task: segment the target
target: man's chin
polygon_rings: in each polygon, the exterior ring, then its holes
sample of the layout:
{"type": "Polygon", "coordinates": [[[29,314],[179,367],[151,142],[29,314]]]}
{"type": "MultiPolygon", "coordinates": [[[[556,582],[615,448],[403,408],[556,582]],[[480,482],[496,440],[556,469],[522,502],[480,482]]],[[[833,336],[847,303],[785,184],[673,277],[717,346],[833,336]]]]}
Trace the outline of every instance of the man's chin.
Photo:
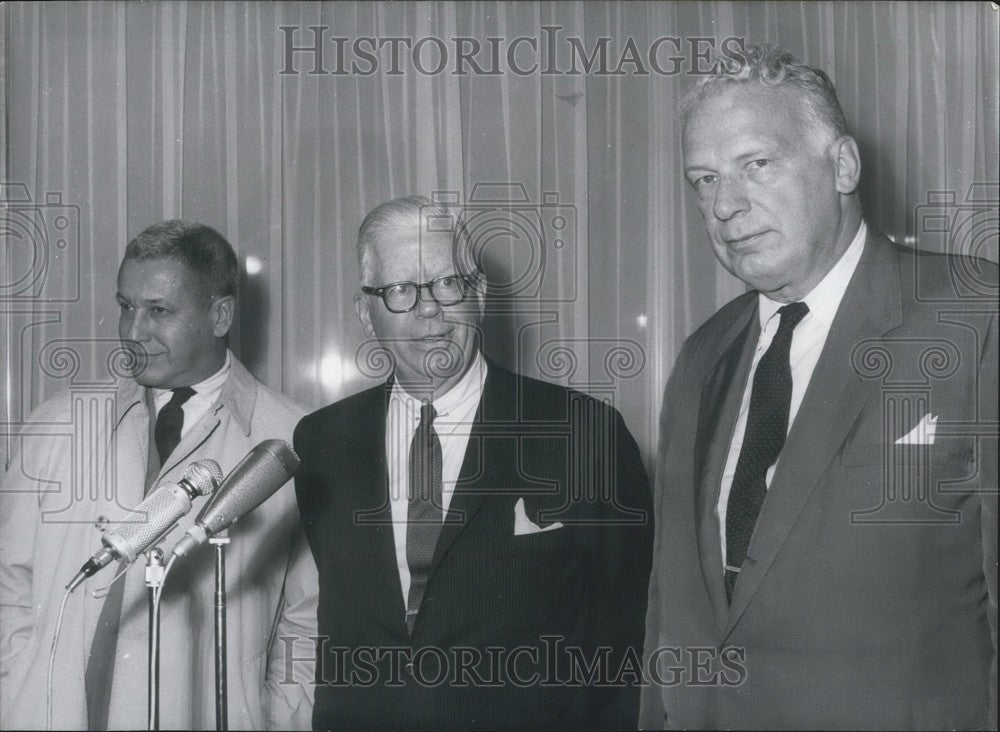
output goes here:
{"type": "Polygon", "coordinates": [[[409,366],[404,373],[397,370],[396,379],[405,390],[412,394],[420,392],[431,393],[436,397],[443,393],[460,380],[471,364],[471,359],[467,359],[463,353],[455,347],[436,349],[426,354],[420,362],[409,366]]]}
{"type": "Polygon", "coordinates": [[[130,377],[133,380],[140,386],[151,388],[168,388],[163,386],[165,379],[164,375],[158,373],[152,369],[145,369],[133,373],[130,377]]]}
{"type": "Polygon", "coordinates": [[[763,255],[759,254],[755,256],[745,256],[725,267],[731,274],[751,288],[765,294],[779,290],[787,285],[787,271],[783,271],[781,267],[775,266],[774,262],[763,255]]]}

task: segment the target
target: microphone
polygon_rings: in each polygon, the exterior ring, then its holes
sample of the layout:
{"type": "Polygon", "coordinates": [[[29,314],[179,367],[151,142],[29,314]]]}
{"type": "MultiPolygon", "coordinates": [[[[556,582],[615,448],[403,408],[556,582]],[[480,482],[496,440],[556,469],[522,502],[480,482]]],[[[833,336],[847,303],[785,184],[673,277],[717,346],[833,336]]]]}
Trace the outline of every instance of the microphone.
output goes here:
{"type": "Polygon", "coordinates": [[[205,542],[211,537],[227,528],[238,519],[251,512],[272,495],[293,476],[299,466],[299,458],[287,442],[277,439],[268,439],[255,446],[224,480],[223,484],[201,511],[196,520],[172,551],[174,556],[182,557],[205,542]]]}
{"type": "Polygon", "coordinates": [[[213,492],[222,480],[221,466],[214,460],[206,459],[193,462],[187,469],[179,482],[161,484],[134,509],[125,516],[115,529],[106,533],[101,539],[104,546],[87,561],[66,588],[71,592],[85,580],[116,559],[124,559],[130,564],[151,546],[183,516],[191,510],[193,498],[213,492]]]}

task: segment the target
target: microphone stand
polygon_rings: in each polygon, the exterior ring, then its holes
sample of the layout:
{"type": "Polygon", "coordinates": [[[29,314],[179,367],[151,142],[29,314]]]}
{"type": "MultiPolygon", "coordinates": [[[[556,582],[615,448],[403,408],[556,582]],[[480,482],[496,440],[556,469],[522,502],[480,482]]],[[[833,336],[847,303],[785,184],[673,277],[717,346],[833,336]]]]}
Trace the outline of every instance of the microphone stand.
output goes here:
{"type": "Polygon", "coordinates": [[[148,730],[159,730],[159,604],[156,597],[162,586],[164,575],[163,551],[159,547],[155,547],[148,552],[145,573],[145,582],[147,589],[149,612],[148,677],[148,730]]]}
{"type": "Polygon", "coordinates": [[[227,530],[223,530],[208,540],[215,546],[215,617],[215,674],[216,696],[216,729],[220,732],[228,731],[227,670],[227,618],[225,572],[225,546],[231,542],[227,530]]]}

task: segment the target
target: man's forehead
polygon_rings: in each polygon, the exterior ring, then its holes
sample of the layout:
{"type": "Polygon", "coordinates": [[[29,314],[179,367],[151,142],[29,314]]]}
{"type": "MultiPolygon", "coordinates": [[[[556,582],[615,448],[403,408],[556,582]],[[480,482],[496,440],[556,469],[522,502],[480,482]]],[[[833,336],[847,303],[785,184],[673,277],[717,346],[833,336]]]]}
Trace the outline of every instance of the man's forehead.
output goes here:
{"type": "Polygon", "coordinates": [[[804,131],[805,125],[799,109],[801,103],[790,91],[759,86],[741,85],[712,94],[694,109],[684,126],[682,141],[686,166],[698,163],[697,157],[706,152],[723,156],[745,154],[756,148],[764,149],[778,145],[787,145],[804,131]]]}
{"type": "Polygon", "coordinates": [[[447,232],[429,232],[412,229],[396,229],[385,232],[374,241],[373,248],[379,262],[383,265],[403,266],[407,265],[418,266],[423,263],[439,263],[443,261],[453,261],[455,254],[454,236],[447,232]]]}
{"type": "Polygon", "coordinates": [[[185,262],[173,257],[161,257],[146,259],[128,258],[123,259],[119,270],[117,283],[119,294],[141,297],[149,300],[181,296],[190,296],[203,290],[201,279],[185,262]]]}

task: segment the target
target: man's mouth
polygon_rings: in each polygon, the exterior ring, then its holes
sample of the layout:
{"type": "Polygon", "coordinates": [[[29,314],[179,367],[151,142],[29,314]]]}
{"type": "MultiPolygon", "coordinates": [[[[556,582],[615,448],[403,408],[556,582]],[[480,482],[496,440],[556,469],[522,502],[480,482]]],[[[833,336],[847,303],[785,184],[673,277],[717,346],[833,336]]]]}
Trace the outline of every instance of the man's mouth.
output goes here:
{"type": "Polygon", "coordinates": [[[726,244],[731,246],[735,245],[737,246],[748,243],[766,232],[757,232],[755,233],[730,237],[723,236],[723,239],[726,244]]]}

